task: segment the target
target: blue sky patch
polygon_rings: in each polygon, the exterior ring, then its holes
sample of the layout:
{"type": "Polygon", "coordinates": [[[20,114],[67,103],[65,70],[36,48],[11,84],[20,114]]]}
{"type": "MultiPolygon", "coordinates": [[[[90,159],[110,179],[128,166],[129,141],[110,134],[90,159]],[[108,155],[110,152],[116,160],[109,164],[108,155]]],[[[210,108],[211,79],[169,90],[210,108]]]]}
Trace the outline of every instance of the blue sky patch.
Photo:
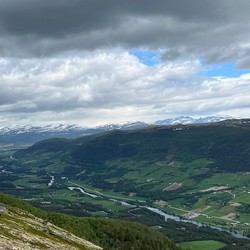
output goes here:
{"type": "Polygon", "coordinates": [[[159,64],[159,59],[160,53],[157,51],[151,51],[140,49],[136,50],[133,50],[128,53],[135,56],[139,59],[139,61],[142,63],[148,66],[152,67],[158,64],[159,64]]]}
{"type": "MultiPolygon", "coordinates": [[[[250,73],[250,70],[241,69],[237,69],[236,67],[236,63],[235,61],[233,62],[222,64],[216,64],[207,66],[207,70],[201,72],[202,77],[203,76],[210,77],[220,77],[218,76],[233,78],[241,76],[243,74],[245,74],[250,73]]],[[[206,68],[206,65],[202,65],[205,66],[206,68]]]]}

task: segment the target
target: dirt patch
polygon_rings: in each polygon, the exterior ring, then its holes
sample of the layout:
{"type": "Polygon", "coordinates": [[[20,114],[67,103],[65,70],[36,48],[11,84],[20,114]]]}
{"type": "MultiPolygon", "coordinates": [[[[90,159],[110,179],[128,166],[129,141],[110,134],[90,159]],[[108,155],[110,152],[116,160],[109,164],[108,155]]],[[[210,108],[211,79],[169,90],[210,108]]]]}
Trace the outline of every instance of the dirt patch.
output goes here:
{"type": "Polygon", "coordinates": [[[162,200],[158,200],[154,202],[156,203],[155,204],[160,206],[163,207],[167,206],[168,204],[166,201],[162,200]]]}
{"type": "Polygon", "coordinates": [[[241,206],[241,204],[236,202],[233,203],[233,202],[228,203],[231,205],[229,206],[237,207],[241,206]]]}
{"type": "Polygon", "coordinates": [[[224,219],[232,220],[236,218],[237,216],[238,215],[234,213],[230,213],[222,217],[224,219]]]}
{"type": "Polygon", "coordinates": [[[228,187],[224,186],[215,186],[210,188],[202,190],[200,191],[202,192],[215,191],[219,191],[228,189],[228,187]]]}
{"type": "Polygon", "coordinates": [[[194,212],[196,212],[200,213],[205,211],[211,207],[212,206],[207,205],[209,206],[207,206],[200,208],[194,210],[194,212]]]}
{"type": "Polygon", "coordinates": [[[182,187],[182,183],[175,183],[177,182],[173,183],[169,186],[164,189],[162,190],[166,192],[167,192],[176,190],[182,187]]]}
{"type": "Polygon", "coordinates": [[[137,195],[136,193],[132,192],[130,194],[129,192],[129,197],[133,197],[137,195]]]}

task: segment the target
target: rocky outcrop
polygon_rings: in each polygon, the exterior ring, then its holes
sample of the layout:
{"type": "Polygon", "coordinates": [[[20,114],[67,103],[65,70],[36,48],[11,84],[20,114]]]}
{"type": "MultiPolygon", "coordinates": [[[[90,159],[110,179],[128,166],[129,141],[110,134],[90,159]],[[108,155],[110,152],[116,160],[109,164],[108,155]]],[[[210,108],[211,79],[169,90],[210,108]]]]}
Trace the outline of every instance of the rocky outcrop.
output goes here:
{"type": "Polygon", "coordinates": [[[0,249],[9,250],[28,250],[33,249],[64,250],[75,250],[79,249],[94,250],[98,250],[103,249],[95,245],[88,241],[75,236],[67,231],[60,228],[48,222],[20,210],[11,208],[9,209],[1,205],[0,228],[0,249]]]}

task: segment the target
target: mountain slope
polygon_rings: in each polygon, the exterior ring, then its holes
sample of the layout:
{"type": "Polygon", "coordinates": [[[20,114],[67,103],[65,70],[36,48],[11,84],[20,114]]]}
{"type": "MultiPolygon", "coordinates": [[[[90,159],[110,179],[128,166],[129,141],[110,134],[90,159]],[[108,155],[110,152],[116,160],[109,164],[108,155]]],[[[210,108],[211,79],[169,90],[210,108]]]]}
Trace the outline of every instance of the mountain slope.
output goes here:
{"type": "Polygon", "coordinates": [[[15,157],[26,157],[30,155],[38,155],[42,153],[57,153],[62,152],[67,155],[73,160],[77,162],[96,164],[118,159],[132,159],[138,161],[162,161],[170,157],[183,162],[188,162],[202,158],[211,159],[213,168],[218,168],[222,170],[243,171],[250,171],[250,154],[249,150],[250,144],[250,120],[232,120],[213,124],[165,126],[156,126],[144,129],[129,131],[114,131],[107,133],[90,136],[81,137],[73,140],[59,139],[54,139],[42,141],[35,144],[27,149],[19,151],[15,157]]]}
{"type": "MultiPolygon", "coordinates": [[[[70,249],[75,250],[79,249],[86,250],[94,250],[103,249],[99,247],[88,241],[80,238],[65,230],[52,224],[45,220],[38,218],[24,210],[21,210],[15,207],[0,203],[0,249],[8,250],[21,249],[25,250],[38,249],[44,249],[59,250],[57,249],[68,250],[70,249]]],[[[2,198],[0,201],[2,202],[2,198]]]]}
{"type": "Polygon", "coordinates": [[[137,223],[127,222],[117,220],[101,219],[81,218],[43,211],[32,206],[27,203],[6,195],[0,193],[0,249],[19,249],[27,250],[30,249],[63,249],[67,250],[82,249],[103,249],[84,239],[86,238],[103,246],[103,248],[108,250],[115,249],[151,249],[175,250],[179,249],[165,237],[161,234],[147,227],[137,223]]]}

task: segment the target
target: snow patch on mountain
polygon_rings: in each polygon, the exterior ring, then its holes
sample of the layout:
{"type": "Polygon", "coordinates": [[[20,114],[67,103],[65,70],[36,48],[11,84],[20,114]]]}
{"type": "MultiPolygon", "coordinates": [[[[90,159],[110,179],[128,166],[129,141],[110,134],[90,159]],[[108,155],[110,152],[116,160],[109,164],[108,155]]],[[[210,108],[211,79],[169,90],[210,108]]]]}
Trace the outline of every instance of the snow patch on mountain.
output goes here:
{"type": "Polygon", "coordinates": [[[86,135],[94,134],[108,131],[117,130],[131,130],[135,129],[144,128],[151,125],[172,125],[183,124],[210,123],[217,122],[233,118],[230,116],[214,116],[195,118],[188,116],[181,116],[179,117],[156,121],[155,123],[151,124],[146,123],[137,121],[135,122],[123,122],[115,124],[109,124],[93,127],[84,127],[74,124],[56,124],[41,126],[25,125],[27,126],[14,126],[10,127],[4,126],[0,126],[0,143],[27,144],[31,144],[42,140],[56,137],[67,138],[74,138],[86,135]]]}
{"type": "Polygon", "coordinates": [[[184,124],[182,125],[189,124],[206,123],[211,123],[223,121],[229,119],[233,119],[233,117],[229,116],[213,116],[205,117],[195,118],[188,116],[182,116],[175,118],[171,118],[163,120],[159,120],[155,122],[155,125],[171,125],[184,124]]]}

